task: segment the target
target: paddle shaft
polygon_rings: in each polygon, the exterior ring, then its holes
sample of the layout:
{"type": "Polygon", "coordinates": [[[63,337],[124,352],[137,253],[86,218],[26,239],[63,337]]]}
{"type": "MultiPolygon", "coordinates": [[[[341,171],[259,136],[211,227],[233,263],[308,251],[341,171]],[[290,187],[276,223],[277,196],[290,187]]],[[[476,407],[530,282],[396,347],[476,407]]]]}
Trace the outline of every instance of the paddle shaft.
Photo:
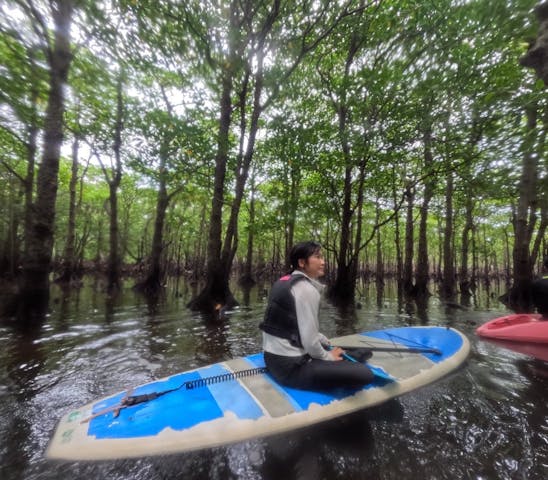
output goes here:
{"type": "Polygon", "coordinates": [[[438,349],[434,348],[412,347],[365,347],[337,346],[343,349],[364,348],[369,350],[373,352],[389,352],[412,353],[430,353],[440,355],[443,353],[438,349]]]}

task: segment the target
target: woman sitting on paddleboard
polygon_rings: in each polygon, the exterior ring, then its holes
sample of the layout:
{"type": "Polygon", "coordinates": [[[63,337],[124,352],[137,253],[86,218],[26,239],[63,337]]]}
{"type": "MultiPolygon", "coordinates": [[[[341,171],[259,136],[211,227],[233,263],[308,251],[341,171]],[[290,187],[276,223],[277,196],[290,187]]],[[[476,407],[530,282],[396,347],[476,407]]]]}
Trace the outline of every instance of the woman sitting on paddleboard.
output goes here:
{"type": "MultiPolygon", "coordinates": [[[[281,278],[272,287],[264,320],[259,326],[263,331],[263,346],[265,363],[271,375],[281,384],[301,389],[328,389],[338,387],[358,387],[372,382],[374,377],[372,371],[362,363],[343,360],[346,355],[344,350],[338,347],[332,348],[327,338],[319,332],[319,322],[318,318],[321,292],[324,287],[316,280],[324,274],[325,261],[321,253],[321,246],[315,242],[308,241],[296,244],[291,250],[290,259],[292,273],[281,278]]],[[[372,354],[365,349],[353,349],[350,353],[361,361],[372,354]]]]}

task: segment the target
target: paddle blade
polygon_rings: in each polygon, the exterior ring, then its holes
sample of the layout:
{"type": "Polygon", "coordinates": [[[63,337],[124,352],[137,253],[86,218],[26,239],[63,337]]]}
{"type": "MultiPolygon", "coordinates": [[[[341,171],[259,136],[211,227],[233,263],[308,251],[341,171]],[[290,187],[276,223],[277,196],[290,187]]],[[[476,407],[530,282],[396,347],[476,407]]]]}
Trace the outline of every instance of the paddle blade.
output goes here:
{"type": "Polygon", "coordinates": [[[384,380],[392,382],[397,382],[396,378],[393,377],[384,371],[382,368],[369,364],[369,367],[375,376],[384,380]]]}

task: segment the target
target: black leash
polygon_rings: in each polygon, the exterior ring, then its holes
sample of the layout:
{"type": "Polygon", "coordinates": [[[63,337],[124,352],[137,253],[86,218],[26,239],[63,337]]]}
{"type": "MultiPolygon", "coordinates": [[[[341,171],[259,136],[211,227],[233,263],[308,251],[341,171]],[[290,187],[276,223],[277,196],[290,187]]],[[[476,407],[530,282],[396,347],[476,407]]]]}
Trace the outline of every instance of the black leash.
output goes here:
{"type": "Polygon", "coordinates": [[[110,412],[114,412],[114,418],[117,418],[122,409],[154,400],[166,394],[174,392],[184,388],[188,390],[226,381],[234,380],[260,374],[267,373],[267,367],[259,367],[233,372],[229,372],[213,376],[186,381],[177,387],[171,389],[139,395],[131,395],[132,389],[128,390],[118,405],[106,408],[81,421],[81,423],[86,423],[95,418],[110,412]]]}

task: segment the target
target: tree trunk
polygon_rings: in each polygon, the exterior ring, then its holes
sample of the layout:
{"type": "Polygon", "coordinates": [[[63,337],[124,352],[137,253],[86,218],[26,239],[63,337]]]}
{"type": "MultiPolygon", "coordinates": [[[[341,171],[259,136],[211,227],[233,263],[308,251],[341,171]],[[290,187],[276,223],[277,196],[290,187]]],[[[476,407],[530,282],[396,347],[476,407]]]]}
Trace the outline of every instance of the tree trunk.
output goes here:
{"type": "Polygon", "coordinates": [[[228,159],[229,141],[229,136],[232,114],[232,105],[231,100],[233,85],[231,62],[229,62],[228,67],[224,69],[222,79],[222,92],[220,102],[220,116],[214,177],[213,193],[210,216],[207,248],[206,285],[197,297],[191,300],[188,305],[191,309],[209,312],[214,310],[216,304],[225,304],[232,295],[228,286],[229,271],[225,271],[225,267],[220,261],[221,255],[222,215],[223,211],[225,179],[228,159]]]}
{"type": "Polygon", "coordinates": [[[299,162],[292,162],[288,162],[288,173],[289,177],[286,182],[287,186],[287,192],[285,196],[286,212],[286,223],[284,231],[284,253],[285,267],[288,271],[290,269],[289,260],[289,254],[294,242],[295,227],[300,194],[301,172],[299,162]]]}
{"type": "Polygon", "coordinates": [[[530,255],[530,248],[533,229],[536,221],[536,198],[538,160],[534,147],[536,137],[537,115],[537,104],[531,104],[526,107],[527,122],[523,147],[523,159],[522,170],[518,189],[519,193],[519,198],[513,223],[515,236],[513,252],[513,285],[509,293],[509,305],[519,312],[528,311],[531,305],[530,292],[530,287],[532,276],[532,267],[530,255]]]}
{"type": "Polygon", "coordinates": [[[27,232],[27,249],[23,261],[20,288],[19,315],[20,319],[27,319],[35,314],[40,317],[44,314],[49,298],[49,275],[51,267],[55,222],[55,206],[58,183],[58,176],[60,153],[64,130],[63,119],[65,107],[65,101],[63,88],[68,76],[72,56],[70,48],[70,30],[73,7],[73,0],[59,0],[52,3],[52,13],[54,25],[53,49],[47,54],[49,65],[49,93],[45,121],[43,155],[37,178],[36,200],[32,206],[30,217],[30,227],[27,232]]]}
{"type": "Polygon", "coordinates": [[[404,255],[403,276],[402,274],[404,291],[407,295],[411,295],[414,293],[413,282],[413,263],[414,241],[413,211],[414,205],[414,187],[407,185],[405,195],[407,203],[406,216],[405,242],[404,255]]]}
{"type": "Polygon", "coordinates": [[[115,160],[115,164],[111,178],[103,168],[109,185],[109,204],[110,208],[109,229],[109,254],[107,268],[107,292],[114,293],[118,291],[120,287],[120,272],[121,262],[119,250],[118,204],[117,192],[121,182],[122,176],[121,148],[122,142],[122,133],[124,126],[124,113],[123,90],[124,73],[122,69],[119,74],[117,89],[117,103],[113,150],[115,160]]]}
{"type": "MultiPolygon", "coordinates": [[[[24,207],[25,214],[24,225],[24,256],[27,257],[30,246],[33,217],[32,215],[33,209],[33,197],[35,174],[36,153],[38,149],[37,143],[37,139],[39,131],[38,122],[38,108],[37,104],[39,95],[38,86],[33,83],[31,97],[32,113],[31,122],[28,129],[27,156],[27,169],[24,184],[24,196],[25,200],[24,207]]],[[[38,69],[32,57],[32,71],[38,69]]]]}
{"type": "Polygon", "coordinates": [[[486,238],[486,229],[485,225],[482,225],[482,229],[483,263],[483,277],[486,288],[490,288],[490,266],[488,246],[486,238]]]}
{"type": "MultiPolygon", "coordinates": [[[[253,79],[254,83],[249,130],[246,136],[247,143],[244,155],[241,154],[244,143],[246,110],[245,103],[240,106],[240,152],[235,173],[236,180],[235,191],[225,233],[224,243],[221,245],[222,226],[221,222],[225,179],[227,166],[232,104],[231,95],[233,88],[233,67],[229,66],[224,69],[221,103],[221,116],[214,185],[214,200],[212,206],[210,234],[208,244],[208,263],[206,285],[200,294],[188,304],[190,308],[207,312],[224,307],[238,305],[228,285],[234,257],[238,246],[238,220],[254,151],[256,138],[259,127],[259,119],[262,112],[261,97],[263,90],[263,75],[264,45],[259,45],[255,51],[253,79]]],[[[252,70],[249,63],[245,72],[245,77],[240,94],[240,103],[244,102],[247,96],[248,80],[247,74],[252,70]]],[[[232,44],[229,48],[232,55],[239,55],[236,47],[232,44]]],[[[277,15],[275,11],[268,21],[273,22],[277,15]]],[[[271,22],[265,26],[267,32],[272,26],[271,22]]],[[[230,64],[237,63],[236,58],[232,58],[230,64]]],[[[233,10],[233,17],[237,16],[233,10]]],[[[235,23],[231,28],[236,27],[235,23]]]]}
{"type": "MultiPolygon", "coordinates": [[[[364,148],[359,158],[352,150],[351,132],[352,122],[352,112],[349,106],[348,98],[351,94],[345,86],[351,84],[351,77],[354,63],[360,50],[364,44],[363,32],[356,29],[349,39],[344,66],[344,74],[339,88],[334,89],[334,85],[338,84],[327,78],[324,82],[326,88],[329,92],[333,108],[338,120],[338,139],[345,167],[343,185],[343,193],[339,242],[336,257],[336,274],[335,279],[328,292],[329,299],[341,306],[346,306],[354,304],[358,271],[359,253],[361,249],[362,221],[361,214],[363,206],[364,173],[366,163],[367,125],[364,126],[364,148]]],[[[363,11],[359,11],[356,17],[361,18],[363,11]]],[[[332,76],[328,73],[323,76],[332,76]]],[[[366,118],[363,123],[368,123],[366,118]]]]}
{"type": "Polygon", "coordinates": [[[351,284],[349,286],[352,290],[352,302],[354,303],[356,287],[358,277],[359,261],[359,256],[362,249],[371,241],[373,241],[376,232],[380,231],[380,212],[378,209],[377,212],[375,226],[371,235],[362,247],[363,215],[365,181],[365,171],[367,163],[366,157],[364,157],[360,160],[358,178],[356,179],[357,185],[356,212],[355,231],[353,253],[351,260],[352,272],[351,284]]]}
{"type": "Polygon", "coordinates": [[[76,235],[76,222],[77,192],[78,176],[79,162],[78,158],[79,150],[79,140],[78,135],[75,135],[72,146],[72,157],[71,176],[69,184],[69,199],[68,228],[65,247],[62,261],[61,274],[56,280],[57,283],[69,284],[73,281],[78,279],[77,270],[77,262],[75,249],[76,235]]]}
{"type": "Polygon", "coordinates": [[[539,257],[543,260],[544,256],[548,256],[548,249],[546,236],[546,232],[548,228],[548,174],[540,175],[540,171],[548,172],[548,155],[545,154],[546,144],[546,139],[548,132],[548,107],[544,106],[542,118],[542,131],[538,144],[537,150],[540,161],[544,161],[543,170],[537,163],[537,171],[539,175],[537,179],[538,183],[538,204],[540,211],[540,221],[534,241],[531,253],[531,265],[534,265],[539,257]]]}
{"type": "MultiPolygon", "coordinates": [[[[263,56],[259,54],[257,60],[256,72],[254,78],[255,82],[253,99],[253,105],[250,122],[249,132],[247,136],[247,144],[245,153],[238,164],[237,169],[235,193],[227,226],[221,257],[221,261],[225,266],[225,271],[229,274],[231,270],[233,261],[238,245],[238,220],[246,185],[253,156],[256,138],[259,126],[259,120],[262,110],[260,103],[260,99],[263,87],[263,56]]],[[[242,109],[241,115],[245,118],[245,109],[242,109]]],[[[226,283],[228,289],[229,278],[227,274],[226,283]]],[[[246,132],[242,131],[240,135],[244,136],[246,132]]]]}
{"type": "Polygon", "coordinates": [[[21,218],[19,204],[20,195],[18,190],[19,185],[14,185],[14,181],[9,181],[9,185],[4,185],[4,194],[1,199],[7,203],[7,226],[0,251],[0,276],[10,280],[16,277],[16,273],[20,256],[20,247],[17,234],[21,218]]]}
{"type": "MultiPolygon", "coordinates": [[[[279,89],[274,89],[272,94],[261,104],[261,96],[263,92],[263,62],[268,49],[271,45],[267,40],[280,13],[282,3],[278,0],[270,3],[267,9],[253,7],[253,1],[239,2],[234,0],[230,2],[228,36],[226,43],[227,56],[221,67],[221,95],[219,128],[214,181],[214,187],[208,243],[208,257],[206,285],[197,297],[187,304],[190,308],[210,312],[218,305],[229,306],[236,303],[229,287],[229,277],[233,260],[238,244],[238,232],[237,223],[244,191],[253,154],[260,115],[279,93],[279,89]],[[252,105],[239,110],[241,117],[251,110],[249,130],[247,134],[246,152],[242,159],[241,168],[235,172],[236,184],[235,193],[223,243],[221,243],[225,179],[227,166],[232,107],[231,100],[235,75],[242,73],[241,92],[247,91],[248,72],[253,72],[254,86],[252,105]]],[[[308,51],[316,47],[319,43],[332,29],[329,29],[314,42],[306,42],[308,32],[304,34],[301,44],[301,53],[285,71],[285,79],[289,78],[308,51]]],[[[246,96],[240,96],[243,102],[246,96]]],[[[240,155],[237,162],[240,166],[240,155]]],[[[338,17],[335,22],[341,21],[338,17]]]]}
{"type": "Polygon", "coordinates": [[[538,77],[543,80],[544,84],[548,86],[548,21],[548,3],[545,1],[541,1],[535,8],[535,14],[539,23],[539,27],[535,41],[531,43],[527,52],[520,60],[521,65],[534,69],[538,77]]]}
{"type": "Polygon", "coordinates": [[[107,290],[109,293],[113,293],[120,288],[120,268],[119,243],[118,214],[118,201],[117,192],[119,183],[114,181],[109,184],[109,252],[107,264],[107,290]]]}
{"type": "MultiPolygon", "coordinates": [[[[396,251],[396,275],[398,298],[401,298],[403,291],[403,258],[401,246],[400,222],[400,218],[399,211],[397,211],[394,220],[395,223],[394,228],[395,232],[394,233],[395,237],[394,240],[396,251]]],[[[394,206],[398,205],[396,190],[396,185],[394,181],[392,190],[394,206]]],[[[395,175],[392,176],[395,178],[395,175]]],[[[394,173],[394,166],[393,171],[394,173]]]]}
{"type": "Polygon", "coordinates": [[[443,245],[443,269],[441,289],[441,297],[452,301],[455,295],[455,268],[454,263],[453,232],[453,203],[454,185],[453,172],[449,171],[447,176],[446,193],[445,197],[446,203],[446,210],[443,245]]]}
{"type": "Polygon", "coordinates": [[[459,289],[462,297],[466,302],[471,293],[473,288],[468,267],[471,236],[472,236],[475,228],[473,215],[475,204],[475,191],[476,187],[474,182],[473,161],[474,154],[483,135],[483,125],[476,108],[474,108],[469,140],[466,153],[466,168],[463,174],[463,179],[469,187],[466,194],[465,205],[465,224],[463,228],[461,240],[461,262],[458,276],[459,282],[459,289]]]}
{"type": "Polygon", "coordinates": [[[163,237],[166,213],[171,197],[167,194],[166,180],[165,175],[161,174],[165,171],[166,158],[162,153],[160,164],[160,178],[159,187],[156,204],[156,211],[151,249],[148,268],[145,279],[135,285],[135,289],[148,295],[155,295],[162,287],[165,271],[162,267],[162,259],[165,247],[163,237]]]}
{"type": "Polygon", "coordinates": [[[255,280],[253,277],[252,269],[253,261],[254,234],[255,226],[255,176],[253,173],[251,181],[251,188],[249,206],[249,215],[248,230],[247,249],[243,274],[240,279],[240,283],[245,286],[251,286],[255,284],[255,280]]]}
{"type": "Polygon", "coordinates": [[[476,292],[475,291],[477,287],[478,277],[478,271],[479,267],[477,239],[477,226],[472,231],[472,265],[471,282],[471,286],[472,292],[476,292]]]}
{"type": "MultiPolygon", "coordinates": [[[[335,280],[329,291],[329,297],[335,302],[342,305],[353,303],[355,298],[357,252],[353,248],[351,225],[354,217],[355,210],[352,205],[353,181],[353,160],[350,144],[348,126],[350,119],[350,111],[347,104],[347,91],[343,88],[338,92],[339,98],[337,102],[336,95],[332,94],[334,108],[338,118],[338,135],[345,166],[343,193],[343,199],[341,217],[339,249],[337,256],[337,267],[335,280]]],[[[348,83],[352,66],[359,48],[360,40],[360,35],[356,32],[352,36],[349,43],[345,61],[344,79],[343,84],[348,83]]]]}
{"type": "Polygon", "coordinates": [[[97,271],[102,271],[102,264],[103,260],[102,253],[104,251],[103,247],[104,241],[104,226],[103,215],[100,215],[95,229],[96,235],[96,251],[94,261],[95,267],[97,271]]]}
{"type": "MultiPolygon", "coordinates": [[[[377,229],[376,236],[376,255],[375,278],[376,282],[377,290],[381,290],[384,285],[384,273],[383,253],[383,247],[382,242],[381,233],[380,229],[377,229]]],[[[378,200],[376,203],[376,224],[378,224],[380,220],[380,206],[378,200]]]]}
{"type": "Polygon", "coordinates": [[[473,232],[474,226],[473,216],[474,202],[472,195],[468,195],[465,202],[465,223],[462,234],[461,249],[461,261],[459,279],[459,288],[461,294],[467,296],[471,294],[471,283],[468,265],[471,236],[473,232]]]}
{"type": "MultiPolygon", "coordinates": [[[[337,262],[336,277],[334,282],[329,291],[329,297],[335,302],[341,304],[347,304],[353,302],[354,298],[354,290],[349,287],[355,285],[352,279],[352,256],[351,246],[352,242],[350,225],[352,220],[351,201],[351,190],[352,170],[348,165],[345,172],[341,221],[340,229],[341,227],[339,246],[336,262],[337,262]]],[[[348,158],[347,162],[351,161],[348,158]]]]}
{"type": "Polygon", "coordinates": [[[429,205],[434,193],[434,182],[432,178],[431,171],[433,163],[432,146],[432,137],[431,124],[425,128],[423,139],[424,149],[424,170],[425,180],[423,196],[423,201],[420,210],[420,216],[417,261],[415,280],[415,295],[426,296],[428,292],[429,269],[428,250],[427,223],[429,211],[429,205]]]}

